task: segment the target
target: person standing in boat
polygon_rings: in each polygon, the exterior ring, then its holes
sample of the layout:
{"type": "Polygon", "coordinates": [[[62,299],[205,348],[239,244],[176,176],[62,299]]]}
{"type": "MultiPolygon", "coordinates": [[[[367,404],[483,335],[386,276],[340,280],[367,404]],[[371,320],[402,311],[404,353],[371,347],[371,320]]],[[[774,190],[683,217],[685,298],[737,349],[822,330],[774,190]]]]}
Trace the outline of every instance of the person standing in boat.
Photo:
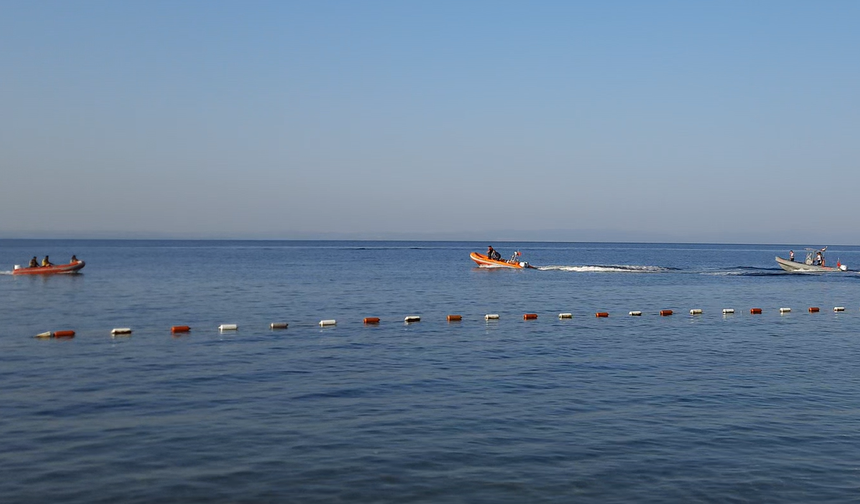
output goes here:
{"type": "Polygon", "coordinates": [[[789,253],[789,260],[793,262],[795,261],[795,258],[793,250],[790,250],[789,253]]]}
{"type": "Polygon", "coordinates": [[[821,251],[817,251],[814,263],[816,265],[823,266],[823,258],[822,253],[821,251]]]}
{"type": "Polygon", "coordinates": [[[32,256],[34,257],[30,260],[29,265],[30,268],[38,267],[39,265],[39,263],[36,256],[32,256]]]}
{"type": "Polygon", "coordinates": [[[488,246],[487,255],[488,258],[494,260],[501,260],[501,254],[496,251],[492,246],[488,246]]]}
{"type": "Polygon", "coordinates": [[[53,266],[53,264],[49,261],[49,257],[50,256],[46,255],[41,264],[44,267],[49,266],[53,266]]]}

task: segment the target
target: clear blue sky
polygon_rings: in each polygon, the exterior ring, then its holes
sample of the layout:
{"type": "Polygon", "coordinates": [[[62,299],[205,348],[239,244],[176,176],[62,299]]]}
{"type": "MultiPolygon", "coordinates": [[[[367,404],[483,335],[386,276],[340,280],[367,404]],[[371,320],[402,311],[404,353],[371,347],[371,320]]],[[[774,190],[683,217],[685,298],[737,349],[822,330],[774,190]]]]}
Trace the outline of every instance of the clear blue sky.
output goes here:
{"type": "Polygon", "coordinates": [[[0,5],[0,237],[382,238],[647,241],[860,244],[860,29],[860,2],[756,1],[687,2],[359,1],[21,1],[0,5]]]}

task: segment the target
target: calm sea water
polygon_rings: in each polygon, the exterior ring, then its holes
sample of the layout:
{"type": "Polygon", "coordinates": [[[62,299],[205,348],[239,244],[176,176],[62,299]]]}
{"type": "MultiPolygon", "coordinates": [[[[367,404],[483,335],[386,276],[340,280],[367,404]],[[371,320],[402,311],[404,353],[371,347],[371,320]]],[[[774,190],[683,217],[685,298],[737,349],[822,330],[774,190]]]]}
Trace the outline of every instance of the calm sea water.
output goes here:
{"type": "MultiPolygon", "coordinates": [[[[486,250],[487,243],[443,242],[88,241],[0,240],[0,462],[0,500],[5,503],[226,502],[685,502],[848,502],[860,499],[860,275],[853,272],[834,274],[787,274],[775,267],[774,255],[787,255],[789,246],[526,243],[493,243],[506,256],[519,248],[538,271],[475,269],[467,254],[486,250]],[[88,263],[80,276],[12,277],[12,266],[47,254],[58,264],[74,254],[88,263]],[[75,329],[74,340],[34,340],[37,332],[75,329]],[[169,327],[190,324],[192,333],[174,338],[169,327]],[[114,327],[132,327],[131,337],[110,337],[114,327]],[[289,322],[288,330],[270,331],[270,322],[289,322]],[[379,326],[363,326],[363,317],[381,317],[379,326]],[[336,327],[319,328],[320,319],[337,319],[336,327]],[[239,331],[218,332],[224,323],[239,324],[239,331]],[[462,323],[447,323],[447,314],[462,314],[462,323]],[[421,315],[420,323],[403,324],[406,315],[421,315]],[[538,320],[523,321],[523,313],[538,313],[538,320]],[[484,321],[486,313],[499,313],[499,321],[484,321]],[[559,312],[573,312],[571,320],[558,320],[559,312]],[[610,318],[595,318],[596,311],[610,311],[610,318]],[[663,309],[675,310],[671,318],[657,315],[663,309]]],[[[830,246],[827,258],[860,269],[860,248],[830,246]]]]}

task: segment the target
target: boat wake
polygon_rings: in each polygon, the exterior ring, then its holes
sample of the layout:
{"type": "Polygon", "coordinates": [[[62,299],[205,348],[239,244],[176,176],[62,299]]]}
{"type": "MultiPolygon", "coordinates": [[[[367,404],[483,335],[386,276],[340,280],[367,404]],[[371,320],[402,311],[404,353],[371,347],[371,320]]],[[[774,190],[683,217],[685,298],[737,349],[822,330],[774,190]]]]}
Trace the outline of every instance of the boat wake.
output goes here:
{"type": "Polygon", "coordinates": [[[623,265],[578,265],[574,266],[556,265],[536,267],[538,270],[547,271],[586,272],[584,273],[659,273],[672,271],[672,268],[653,266],[623,265]]]}
{"type": "Polygon", "coordinates": [[[780,268],[763,268],[739,266],[731,269],[713,270],[701,272],[704,274],[711,276],[781,276],[787,273],[780,268]]]}
{"type": "Polygon", "coordinates": [[[14,273],[11,271],[0,271],[0,275],[11,275],[14,273]]]}

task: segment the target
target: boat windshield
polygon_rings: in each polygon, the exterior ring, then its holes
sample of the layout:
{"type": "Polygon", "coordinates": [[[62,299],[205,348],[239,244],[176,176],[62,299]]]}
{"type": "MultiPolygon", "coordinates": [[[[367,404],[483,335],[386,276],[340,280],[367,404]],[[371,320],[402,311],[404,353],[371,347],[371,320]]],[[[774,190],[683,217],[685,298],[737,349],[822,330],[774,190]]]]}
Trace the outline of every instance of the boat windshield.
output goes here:
{"type": "Polygon", "coordinates": [[[825,264],[824,253],[827,247],[825,247],[820,249],[806,248],[806,255],[805,264],[810,265],[821,265],[825,264]]]}

